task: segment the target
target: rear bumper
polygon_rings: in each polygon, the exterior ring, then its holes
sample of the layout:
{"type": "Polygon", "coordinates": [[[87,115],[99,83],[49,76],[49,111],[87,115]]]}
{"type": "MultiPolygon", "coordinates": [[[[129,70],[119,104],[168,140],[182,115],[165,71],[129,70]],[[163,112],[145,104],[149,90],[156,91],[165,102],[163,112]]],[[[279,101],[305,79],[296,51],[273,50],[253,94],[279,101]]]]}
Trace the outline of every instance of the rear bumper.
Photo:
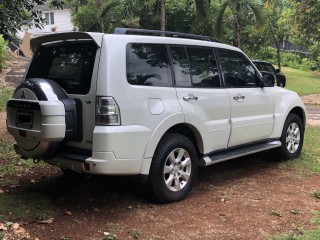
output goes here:
{"type": "Polygon", "coordinates": [[[116,159],[112,152],[99,152],[97,153],[93,153],[93,156],[89,156],[76,154],[66,153],[67,154],[62,153],[58,155],[51,159],[44,159],[45,162],[51,165],[57,166],[64,169],[69,169],[78,172],[83,172],[91,174],[102,175],[122,175],[126,176],[143,174],[148,175],[151,162],[151,158],[141,159],[143,158],[131,159],[116,159]]]}

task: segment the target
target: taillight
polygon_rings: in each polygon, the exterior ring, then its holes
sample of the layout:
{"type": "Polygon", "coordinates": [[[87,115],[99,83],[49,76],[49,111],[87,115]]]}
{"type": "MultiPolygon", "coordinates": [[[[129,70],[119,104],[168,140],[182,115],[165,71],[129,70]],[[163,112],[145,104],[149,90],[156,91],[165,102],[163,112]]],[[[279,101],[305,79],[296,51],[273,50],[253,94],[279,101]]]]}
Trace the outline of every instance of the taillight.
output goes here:
{"type": "Polygon", "coordinates": [[[118,106],[114,99],[111,97],[97,97],[96,100],[96,125],[120,125],[120,111],[118,106]]]}

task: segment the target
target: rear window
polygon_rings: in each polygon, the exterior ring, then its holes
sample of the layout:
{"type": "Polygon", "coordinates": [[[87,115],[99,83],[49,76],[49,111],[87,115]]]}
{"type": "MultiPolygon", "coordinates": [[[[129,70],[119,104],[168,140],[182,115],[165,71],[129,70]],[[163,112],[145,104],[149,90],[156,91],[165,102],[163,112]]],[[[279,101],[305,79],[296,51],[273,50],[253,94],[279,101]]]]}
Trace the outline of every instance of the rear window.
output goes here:
{"type": "Polygon", "coordinates": [[[27,75],[27,78],[38,78],[51,79],[57,83],[69,94],[78,94],[83,95],[88,93],[90,89],[93,68],[97,47],[93,42],[84,42],[70,42],[41,46],[34,56],[27,75]]]}

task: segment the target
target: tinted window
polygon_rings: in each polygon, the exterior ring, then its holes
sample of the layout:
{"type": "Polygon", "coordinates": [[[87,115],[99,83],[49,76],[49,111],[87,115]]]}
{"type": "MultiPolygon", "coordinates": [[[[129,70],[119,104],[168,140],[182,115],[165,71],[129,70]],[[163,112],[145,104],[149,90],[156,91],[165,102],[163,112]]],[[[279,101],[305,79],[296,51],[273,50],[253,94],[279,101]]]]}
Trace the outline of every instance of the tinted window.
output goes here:
{"type": "Polygon", "coordinates": [[[259,70],[260,71],[264,71],[275,72],[275,69],[271,64],[262,62],[256,62],[255,64],[259,70]]]}
{"type": "Polygon", "coordinates": [[[239,52],[231,51],[232,50],[219,49],[218,52],[222,68],[225,78],[225,83],[227,87],[257,87],[258,78],[255,71],[253,67],[249,61],[244,55],[239,52]]]}
{"type": "Polygon", "coordinates": [[[183,87],[191,87],[192,85],[188,60],[188,58],[184,47],[170,47],[170,49],[173,65],[175,76],[175,78],[176,86],[183,87]]]}
{"type": "Polygon", "coordinates": [[[68,43],[52,45],[42,46],[35,54],[28,72],[27,78],[41,78],[50,79],[56,82],[69,94],[87,94],[90,89],[92,74],[96,52],[96,44],[89,42],[83,42],[81,43],[68,43]]]}
{"type": "Polygon", "coordinates": [[[162,44],[143,44],[133,43],[127,45],[127,57],[126,61],[127,75],[127,79],[129,83],[135,85],[158,86],[164,87],[168,86],[172,86],[172,79],[170,66],[167,52],[166,45],[162,44]]]}
{"type": "Polygon", "coordinates": [[[191,48],[187,48],[188,57],[189,57],[191,73],[193,85],[194,87],[209,88],[216,87],[220,87],[220,81],[216,62],[213,51],[212,49],[200,48],[191,48]]]}

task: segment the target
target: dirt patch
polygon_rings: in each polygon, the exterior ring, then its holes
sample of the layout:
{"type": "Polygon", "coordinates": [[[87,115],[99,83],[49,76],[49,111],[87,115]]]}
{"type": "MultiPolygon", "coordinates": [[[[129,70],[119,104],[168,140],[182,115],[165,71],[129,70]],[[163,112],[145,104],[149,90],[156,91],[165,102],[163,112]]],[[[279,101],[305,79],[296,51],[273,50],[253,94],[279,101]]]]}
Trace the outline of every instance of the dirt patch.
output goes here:
{"type": "Polygon", "coordinates": [[[281,169],[278,163],[274,163],[265,155],[255,155],[250,157],[234,160],[214,166],[200,169],[198,179],[191,193],[185,201],[164,205],[151,202],[143,185],[133,182],[126,178],[114,177],[96,177],[89,179],[80,177],[70,178],[62,176],[54,167],[51,172],[35,172],[29,176],[25,175],[19,177],[19,186],[7,194],[14,194],[15,191],[36,192],[46,197],[54,212],[50,216],[52,222],[47,224],[41,224],[35,219],[24,221],[17,219],[21,226],[30,235],[30,239],[62,239],[62,235],[71,239],[103,239],[105,233],[115,233],[118,239],[130,239],[134,233],[139,233],[141,239],[266,239],[270,235],[302,229],[311,229],[315,227],[312,221],[314,212],[320,210],[320,203],[312,197],[312,193],[319,190],[320,179],[319,175],[299,176],[292,170],[281,169]],[[30,179],[36,179],[36,183],[30,187],[30,179]]]}
{"type": "Polygon", "coordinates": [[[311,95],[301,96],[301,98],[306,105],[320,105],[320,94],[315,94],[311,95]]]}
{"type": "MultiPolygon", "coordinates": [[[[130,178],[99,176],[88,178],[82,176],[74,177],[65,177],[58,168],[47,166],[40,166],[30,171],[25,171],[13,176],[6,176],[10,181],[19,183],[13,190],[10,186],[2,188],[6,194],[14,194],[22,191],[26,194],[38,193],[49,202],[52,213],[48,218],[52,220],[50,224],[39,223],[37,218],[26,220],[16,218],[14,222],[18,222],[23,235],[18,235],[8,229],[8,239],[68,239],[103,239],[108,234],[116,234],[117,239],[133,239],[134,234],[139,234],[140,239],[264,239],[271,235],[292,231],[299,233],[299,229],[311,229],[316,227],[312,221],[315,211],[320,211],[320,202],[311,196],[313,192],[319,191],[320,179],[319,175],[299,176],[294,170],[282,169],[280,164],[273,162],[271,157],[266,154],[259,154],[248,157],[234,160],[205,168],[200,168],[197,182],[188,198],[181,202],[163,205],[151,201],[143,184],[133,182],[130,178]]],[[[5,132],[5,113],[1,112],[0,138],[8,142],[13,142],[13,138],[5,132]]],[[[9,163],[0,158],[0,165],[9,163]]]]}

